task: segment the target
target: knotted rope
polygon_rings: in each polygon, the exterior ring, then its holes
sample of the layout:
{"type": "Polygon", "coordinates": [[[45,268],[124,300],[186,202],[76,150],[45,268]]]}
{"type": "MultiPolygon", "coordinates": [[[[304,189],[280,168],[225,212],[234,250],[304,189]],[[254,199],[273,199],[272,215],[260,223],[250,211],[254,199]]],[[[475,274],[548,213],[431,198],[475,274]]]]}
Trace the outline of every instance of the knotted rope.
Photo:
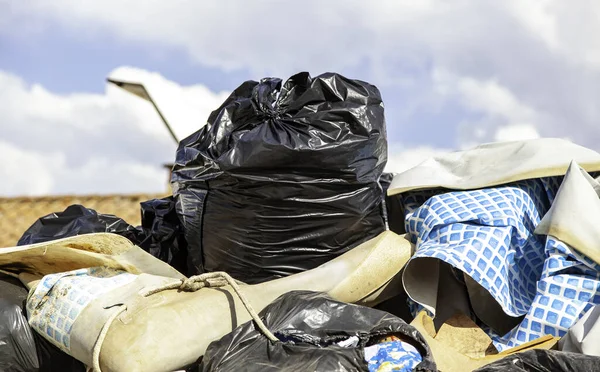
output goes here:
{"type": "MultiPolygon", "coordinates": [[[[243,293],[242,293],[237,281],[228,274],[224,272],[213,272],[194,276],[143,291],[139,294],[143,297],[147,297],[160,292],[167,290],[177,289],[183,291],[189,291],[194,292],[206,287],[223,287],[228,285],[232,288],[259,329],[270,341],[275,342],[280,341],[268,329],[243,293]]],[[[100,353],[104,340],[113,321],[122,313],[127,309],[125,305],[121,305],[117,311],[108,318],[102,329],[94,346],[92,357],[93,372],[101,372],[100,363],[100,353]]]]}

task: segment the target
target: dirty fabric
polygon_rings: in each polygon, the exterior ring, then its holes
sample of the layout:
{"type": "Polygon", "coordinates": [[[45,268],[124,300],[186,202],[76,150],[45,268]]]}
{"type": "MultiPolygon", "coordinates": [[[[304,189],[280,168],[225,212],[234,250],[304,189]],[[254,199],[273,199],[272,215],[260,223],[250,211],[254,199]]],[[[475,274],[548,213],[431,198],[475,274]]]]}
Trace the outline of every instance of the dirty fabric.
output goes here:
{"type": "Polygon", "coordinates": [[[516,181],[547,177],[563,176],[573,160],[588,172],[595,172],[600,171],[600,153],[588,148],[580,146],[566,139],[550,138],[539,138],[541,139],[490,143],[484,144],[462,151],[450,152],[437,155],[408,170],[395,175],[388,191],[388,196],[402,194],[412,190],[421,190],[439,188],[450,190],[472,190],[493,187],[500,185],[506,185],[516,181]]]}
{"type": "Polygon", "coordinates": [[[54,345],[65,352],[70,353],[70,342],[71,330],[76,319],[86,306],[95,299],[112,290],[132,282],[138,276],[123,271],[102,267],[82,269],[67,272],[48,275],[43,278],[29,297],[26,306],[29,322],[32,328],[54,345]]]}
{"type": "Polygon", "coordinates": [[[403,368],[399,370],[437,371],[429,348],[422,335],[412,326],[407,324],[401,319],[379,310],[333,300],[327,294],[307,291],[292,291],[281,296],[259,313],[266,326],[281,342],[270,342],[252,322],[245,323],[221,339],[210,344],[203,358],[200,371],[255,371],[259,372],[276,371],[325,371],[329,372],[358,371],[391,371],[391,365],[403,368]],[[388,336],[395,336],[389,343],[388,336]]]}
{"type": "Polygon", "coordinates": [[[393,371],[410,372],[422,361],[422,357],[416,348],[409,343],[401,341],[394,337],[389,341],[380,343],[370,346],[364,348],[365,358],[368,364],[369,372],[382,372],[393,371]]]}
{"type": "MultiPolygon", "coordinates": [[[[406,228],[416,246],[416,253],[407,266],[404,274],[405,286],[411,299],[435,315],[437,304],[437,283],[428,282],[422,276],[431,274],[423,270],[428,267],[440,271],[437,262],[449,265],[466,275],[465,286],[473,281],[487,292],[490,302],[495,302],[507,317],[515,318],[525,316],[518,326],[506,334],[497,334],[498,329],[491,324],[487,329],[497,349],[502,351],[547,334],[561,336],[589,308],[600,300],[596,294],[600,283],[599,268],[595,263],[560,240],[549,236],[534,234],[536,227],[552,205],[564,177],[549,177],[520,181],[505,185],[476,190],[448,192],[429,190],[408,192],[402,196],[406,215],[406,228]]],[[[471,303],[475,315],[481,320],[492,320],[482,303],[471,303]]],[[[471,285],[471,293],[476,288],[471,285]]]]}

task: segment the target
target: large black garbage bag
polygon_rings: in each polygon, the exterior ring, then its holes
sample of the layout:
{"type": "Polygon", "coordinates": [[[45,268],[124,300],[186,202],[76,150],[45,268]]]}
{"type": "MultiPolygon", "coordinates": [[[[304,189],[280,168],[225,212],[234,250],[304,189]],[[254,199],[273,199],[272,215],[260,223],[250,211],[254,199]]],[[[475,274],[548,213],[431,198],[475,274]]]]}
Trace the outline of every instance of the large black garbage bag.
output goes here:
{"type": "Polygon", "coordinates": [[[39,243],[78,235],[101,232],[108,232],[122,235],[138,245],[147,237],[141,229],[136,228],[117,216],[106,214],[99,214],[95,210],[87,208],[81,205],[75,204],[66,208],[63,212],[52,213],[38,219],[23,235],[16,245],[25,245],[39,243]]]}
{"type": "Polygon", "coordinates": [[[175,203],[172,196],[167,198],[149,200],[141,203],[142,223],[142,227],[148,238],[140,246],[154,256],[168,263],[183,274],[187,276],[187,245],[183,233],[182,227],[176,212],[175,203]]]}
{"type": "Polygon", "coordinates": [[[422,360],[416,367],[415,371],[436,371],[436,367],[430,350],[425,340],[417,330],[400,319],[382,311],[366,307],[335,301],[326,294],[306,291],[293,291],[279,297],[259,314],[266,326],[281,342],[271,342],[261,332],[252,321],[244,324],[219,340],[210,344],[201,362],[200,371],[242,371],[252,372],[287,371],[291,372],[304,371],[324,371],[331,372],[354,371],[368,371],[364,348],[377,338],[394,335],[415,347],[422,360]],[[346,348],[337,344],[347,344],[346,348]]]}
{"type": "Polygon", "coordinates": [[[292,274],[316,267],[382,232],[384,223],[381,205],[383,193],[379,180],[387,160],[387,145],[383,106],[379,90],[370,84],[330,73],[311,78],[308,73],[298,73],[284,83],[276,78],[245,82],[216,110],[211,114],[205,127],[180,142],[171,179],[179,216],[183,225],[187,242],[190,275],[206,271],[226,271],[238,280],[255,283],[292,274]]]}
{"type": "Polygon", "coordinates": [[[534,349],[511,355],[492,363],[478,369],[474,372],[561,372],[600,371],[600,357],[595,356],[591,356],[575,353],[552,350],[534,349]]]}

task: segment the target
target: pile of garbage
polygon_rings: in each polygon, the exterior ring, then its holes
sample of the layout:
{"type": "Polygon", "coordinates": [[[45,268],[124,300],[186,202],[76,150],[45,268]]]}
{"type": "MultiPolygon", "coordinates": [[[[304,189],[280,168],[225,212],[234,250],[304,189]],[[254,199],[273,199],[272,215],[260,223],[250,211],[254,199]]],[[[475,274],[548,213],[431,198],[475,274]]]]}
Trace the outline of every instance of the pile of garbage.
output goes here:
{"type": "Polygon", "coordinates": [[[141,203],[142,226],[77,205],[42,217],[25,232],[16,247],[0,249],[0,371],[140,371],[149,372],[191,371],[600,371],[600,227],[600,154],[565,140],[547,139],[486,144],[472,149],[435,157],[395,176],[384,172],[388,154],[383,101],[376,86],[331,73],[314,77],[301,72],[284,82],[274,78],[244,82],[211,114],[206,125],[179,143],[171,181],[173,196],[141,203]]]}

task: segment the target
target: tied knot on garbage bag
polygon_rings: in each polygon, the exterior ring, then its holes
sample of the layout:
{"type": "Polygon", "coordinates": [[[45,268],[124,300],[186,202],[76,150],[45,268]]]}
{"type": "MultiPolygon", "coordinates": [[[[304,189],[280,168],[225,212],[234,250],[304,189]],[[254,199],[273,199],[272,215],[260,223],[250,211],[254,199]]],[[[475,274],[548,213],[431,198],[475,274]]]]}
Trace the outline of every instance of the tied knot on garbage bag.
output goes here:
{"type": "Polygon", "coordinates": [[[276,120],[281,118],[281,110],[276,103],[278,93],[281,89],[282,79],[274,78],[268,78],[266,79],[262,79],[259,85],[253,90],[252,97],[253,104],[255,105],[255,112],[260,119],[274,119],[276,120]]]}

